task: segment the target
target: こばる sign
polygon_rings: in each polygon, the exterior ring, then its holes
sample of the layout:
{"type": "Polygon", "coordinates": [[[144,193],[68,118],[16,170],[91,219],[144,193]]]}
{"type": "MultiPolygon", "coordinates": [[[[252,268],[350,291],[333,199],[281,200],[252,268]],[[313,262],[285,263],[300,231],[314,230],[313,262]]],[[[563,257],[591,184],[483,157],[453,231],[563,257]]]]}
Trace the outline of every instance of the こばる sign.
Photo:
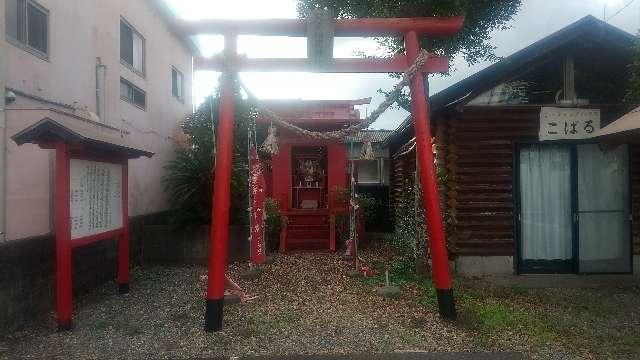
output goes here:
{"type": "Polygon", "coordinates": [[[547,107],[542,107],[540,115],[540,121],[539,140],[543,141],[548,140],[577,139],[586,139],[592,137],[600,128],[600,109],[567,108],[547,107]]]}

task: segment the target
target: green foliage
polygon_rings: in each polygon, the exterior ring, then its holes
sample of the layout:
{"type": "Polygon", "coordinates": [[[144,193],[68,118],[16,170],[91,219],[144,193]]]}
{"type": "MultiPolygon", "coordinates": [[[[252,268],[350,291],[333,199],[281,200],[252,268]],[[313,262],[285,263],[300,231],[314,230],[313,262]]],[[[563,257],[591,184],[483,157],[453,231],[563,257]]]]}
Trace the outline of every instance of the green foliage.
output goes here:
{"type": "MultiPolygon", "coordinates": [[[[215,157],[215,139],[213,129],[217,128],[219,96],[215,94],[207,99],[193,114],[187,116],[180,125],[185,137],[185,142],[177,144],[175,159],[170,161],[164,166],[165,172],[163,179],[164,186],[169,198],[172,214],[172,222],[177,226],[181,227],[202,225],[211,223],[212,188],[215,157]]],[[[234,124],[234,133],[231,190],[230,223],[234,225],[246,225],[248,221],[248,158],[247,154],[248,130],[251,122],[255,115],[254,110],[242,99],[237,90],[234,124]]]]}
{"type": "MultiPolygon", "coordinates": [[[[402,195],[395,207],[395,225],[393,237],[389,238],[389,245],[393,247],[397,252],[415,260],[417,266],[424,266],[420,263],[429,256],[427,252],[427,227],[424,221],[425,215],[421,193],[420,184],[417,180],[416,176],[403,178],[402,195]]],[[[442,206],[443,212],[442,216],[445,228],[445,234],[446,244],[450,258],[455,256],[456,250],[453,238],[453,228],[454,218],[448,210],[446,206],[442,206]]],[[[439,187],[445,186],[449,178],[447,172],[439,166],[436,170],[439,187]]]]}
{"type": "MultiPolygon", "coordinates": [[[[503,30],[508,28],[508,23],[520,9],[522,0],[399,0],[395,1],[381,0],[298,0],[298,13],[302,16],[306,16],[310,10],[318,7],[331,9],[338,18],[394,17],[465,16],[465,23],[461,32],[454,37],[441,39],[421,39],[422,47],[434,53],[450,57],[461,54],[469,64],[474,64],[484,60],[496,61],[495,47],[489,43],[491,33],[495,30],[503,30]]],[[[404,48],[401,38],[387,38],[380,41],[390,53],[401,53],[404,48]]]]}
{"type": "Polygon", "coordinates": [[[266,217],[265,222],[265,241],[269,250],[277,250],[279,246],[282,217],[277,199],[267,198],[265,201],[265,213],[266,217]]]}
{"type": "Polygon", "coordinates": [[[393,236],[389,240],[389,245],[397,252],[403,256],[415,260],[420,256],[419,250],[422,250],[421,244],[426,244],[426,227],[424,223],[424,215],[420,201],[416,196],[415,182],[413,177],[403,178],[401,197],[399,198],[395,208],[395,227],[393,236]]]}
{"type": "Polygon", "coordinates": [[[633,62],[629,66],[630,75],[628,88],[625,96],[624,101],[630,108],[634,108],[640,105],[640,33],[636,38],[636,42],[633,51],[633,62]]]}

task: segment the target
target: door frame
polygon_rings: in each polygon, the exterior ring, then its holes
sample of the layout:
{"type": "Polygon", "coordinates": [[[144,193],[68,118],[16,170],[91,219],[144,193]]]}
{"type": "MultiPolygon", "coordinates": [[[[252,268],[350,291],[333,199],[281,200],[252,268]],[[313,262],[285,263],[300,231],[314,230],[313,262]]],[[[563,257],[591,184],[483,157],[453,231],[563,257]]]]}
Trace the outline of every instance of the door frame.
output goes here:
{"type": "Polygon", "coordinates": [[[577,154],[577,145],[590,144],[599,144],[593,140],[563,141],[544,142],[529,140],[515,140],[513,144],[513,167],[512,171],[514,182],[513,192],[514,210],[513,216],[515,248],[514,270],[517,275],[527,274],[633,274],[633,205],[632,144],[620,144],[627,145],[628,159],[628,193],[627,206],[629,217],[629,253],[630,261],[629,271],[623,272],[592,273],[588,272],[581,272],[579,266],[579,236],[578,199],[578,180],[577,171],[578,167],[577,154]],[[525,261],[522,256],[521,202],[520,161],[520,150],[524,147],[530,145],[542,145],[546,143],[568,146],[570,151],[571,200],[572,228],[572,259],[565,261],[525,261]]]}

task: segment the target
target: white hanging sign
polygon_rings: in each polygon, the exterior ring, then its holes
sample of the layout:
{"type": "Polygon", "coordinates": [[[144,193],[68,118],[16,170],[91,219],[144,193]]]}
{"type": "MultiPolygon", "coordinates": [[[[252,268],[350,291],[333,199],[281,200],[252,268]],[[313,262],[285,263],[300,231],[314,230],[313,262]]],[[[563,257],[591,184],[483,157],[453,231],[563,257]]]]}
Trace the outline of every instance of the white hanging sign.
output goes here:
{"type": "Polygon", "coordinates": [[[123,228],[122,215],[122,165],[110,163],[71,159],[70,164],[70,217],[71,239],[77,239],[123,228]]]}
{"type": "Polygon", "coordinates": [[[577,139],[587,139],[593,137],[600,128],[600,109],[542,107],[540,114],[540,121],[539,140],[543,141],[548,140],[577,139]]]}

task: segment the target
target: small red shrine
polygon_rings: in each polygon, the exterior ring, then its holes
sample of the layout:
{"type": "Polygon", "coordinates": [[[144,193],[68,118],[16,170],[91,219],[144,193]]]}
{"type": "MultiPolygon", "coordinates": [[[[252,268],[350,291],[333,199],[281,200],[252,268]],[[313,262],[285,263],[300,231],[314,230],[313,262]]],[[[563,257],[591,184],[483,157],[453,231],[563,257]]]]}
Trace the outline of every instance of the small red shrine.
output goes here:
{"type": "MultiPolygon", "coordinates": [[[[283,130],[278,133],[279,152],[272,157],[271,168],[266,172],[267,186],[267,196],[277,199],[282,213],[287,219],[286,230],[281,234],[280,252],[295,249],[328,249],[335,250],[335,236],[333,232],[331,219],[337,214],[347,212],[346,205],[340,197],[348,187],[348,143],[325,140],[315,140],[283,130]]],[[[308,130],[321,131],[339,130],[361,120],[360,112],[355,106],[370,104],[371,98],[353,100],[280,100],[262,101],[261,104],[269,108],[286,120],[308,130]]],[[[264,126],[269,124],[269,119],[259,119],[264,126]]]]}

